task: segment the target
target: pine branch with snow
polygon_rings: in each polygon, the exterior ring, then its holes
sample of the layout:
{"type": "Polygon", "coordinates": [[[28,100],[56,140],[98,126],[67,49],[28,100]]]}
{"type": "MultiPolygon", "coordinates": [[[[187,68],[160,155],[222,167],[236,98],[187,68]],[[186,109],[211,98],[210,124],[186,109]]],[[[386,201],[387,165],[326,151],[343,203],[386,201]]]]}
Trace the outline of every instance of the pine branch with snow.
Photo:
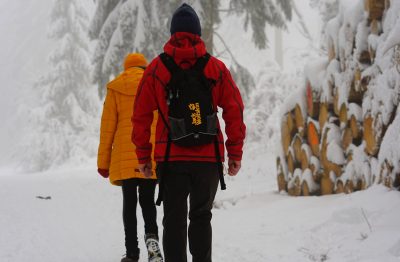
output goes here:
{"type": "Polygon", "coordinates": [[[90,66],[87,32],[88,17],[78,0],[65,1],[61,0],[54,0],[50,19],[51,24],[49,36],[60,44],[51,54],[49,60],[52,70],[38,80],[34,87],[38,102],[34,107],[27,110],[28,117],[27,134],[22,142],[23,166],[32,171],[44,170],[54,166],[60,165],[75,157],[82,158],[94,156],[96,147],[95,117],[97,113],[97,105],[98,101],[89,80],[90,66]]]}

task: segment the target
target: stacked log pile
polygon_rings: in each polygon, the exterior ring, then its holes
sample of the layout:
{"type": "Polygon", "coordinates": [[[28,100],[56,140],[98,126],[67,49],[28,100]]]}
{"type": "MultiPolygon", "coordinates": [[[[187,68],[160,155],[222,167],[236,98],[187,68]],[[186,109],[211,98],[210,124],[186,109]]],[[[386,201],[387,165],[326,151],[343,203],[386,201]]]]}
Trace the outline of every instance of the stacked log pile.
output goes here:
{"type": "MultiPolygon", "coordinates": [[[[390,106],[373,106],[386,101],[380,97],[382,92],[379,79],[385,74],[376,62],[378,56],[395,56],[398,48],[383,55],[377,42],[387,38],[388,32],[384,32],[383,22],[390,9],[391,0],[360,0],[348,12],[337,16],[328,23],[327,44],[327,57],[311,63],[305,71],[306,80],[301,95],[296,98],[298,102],[292,102],[283,115],[281,125],[282,154],[277,158],[278,191],[286,191],[293,196],[323,195],[335,193],[349,193],[366,188],[375,183],[381,183],[392,188],[400,186],[400,159],[383,159],[379,151],[386,132],[396,116],[397,106],[400,99],[393,99],[390,106]]],[[[400,97],[400,81],[387,89],[400,97]]],[[[393,64],[391,68],[400,67],[393,64]]]]}

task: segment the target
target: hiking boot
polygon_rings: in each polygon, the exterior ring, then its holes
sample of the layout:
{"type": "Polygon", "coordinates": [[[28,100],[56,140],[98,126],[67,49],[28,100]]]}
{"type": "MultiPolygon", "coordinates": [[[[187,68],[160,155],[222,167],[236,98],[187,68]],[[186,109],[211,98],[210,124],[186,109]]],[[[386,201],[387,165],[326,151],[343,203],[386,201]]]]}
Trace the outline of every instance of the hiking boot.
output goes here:
{"type": "Polygon", "coordinates": [[[164,261],[162,256],[161,251],[159,247],[158,239],[157,235],[151,234],[146,234],[145,237],[145,241],[148,252],[148,256],[149,262],[162,262],[164,261]]]}
{"type": "Polygon", "coordinates": [[[127,253],[121,260],[121,262],[139,262],[139,254],[131,254],[127,253]]]}

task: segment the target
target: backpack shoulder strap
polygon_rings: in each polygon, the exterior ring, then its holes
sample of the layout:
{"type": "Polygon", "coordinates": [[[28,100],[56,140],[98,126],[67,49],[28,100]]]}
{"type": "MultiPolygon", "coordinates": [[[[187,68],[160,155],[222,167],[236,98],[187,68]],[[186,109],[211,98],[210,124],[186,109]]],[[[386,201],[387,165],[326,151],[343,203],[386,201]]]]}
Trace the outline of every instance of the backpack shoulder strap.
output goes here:
{"type": "Polygon", "coordinates": [[[203,71],[209,60],[211,56],[209,53],[206,53],[205,55],[199,58],[198,59],[195,64],[194,64],[192,68],[197,71],[203,72],[203,71]]]}
{"type": "Polygon", "coordinates": [[[173,58],[174,57],[172,57],[164,52],[165,53],[160,54],[159,56],[162,62],[166,67],[171,74],[176,72],[181,69],[180,68],[175,62],[173,58]]]}

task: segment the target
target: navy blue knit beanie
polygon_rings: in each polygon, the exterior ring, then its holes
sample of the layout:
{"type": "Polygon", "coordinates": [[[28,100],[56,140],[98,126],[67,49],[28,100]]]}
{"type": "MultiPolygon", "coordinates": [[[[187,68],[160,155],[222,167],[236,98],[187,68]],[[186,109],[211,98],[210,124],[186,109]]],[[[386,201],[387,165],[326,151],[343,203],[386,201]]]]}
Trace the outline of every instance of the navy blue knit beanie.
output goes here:
{"type": "Polygon", "coordinates": [[[185,3],[184,3],[174,12],[171,23],[170,31],[171,35],[172,35],[177,32],[187,32],[201,36],[201,28],[199,19],[194,9],[190,6],[185,3]]]}

